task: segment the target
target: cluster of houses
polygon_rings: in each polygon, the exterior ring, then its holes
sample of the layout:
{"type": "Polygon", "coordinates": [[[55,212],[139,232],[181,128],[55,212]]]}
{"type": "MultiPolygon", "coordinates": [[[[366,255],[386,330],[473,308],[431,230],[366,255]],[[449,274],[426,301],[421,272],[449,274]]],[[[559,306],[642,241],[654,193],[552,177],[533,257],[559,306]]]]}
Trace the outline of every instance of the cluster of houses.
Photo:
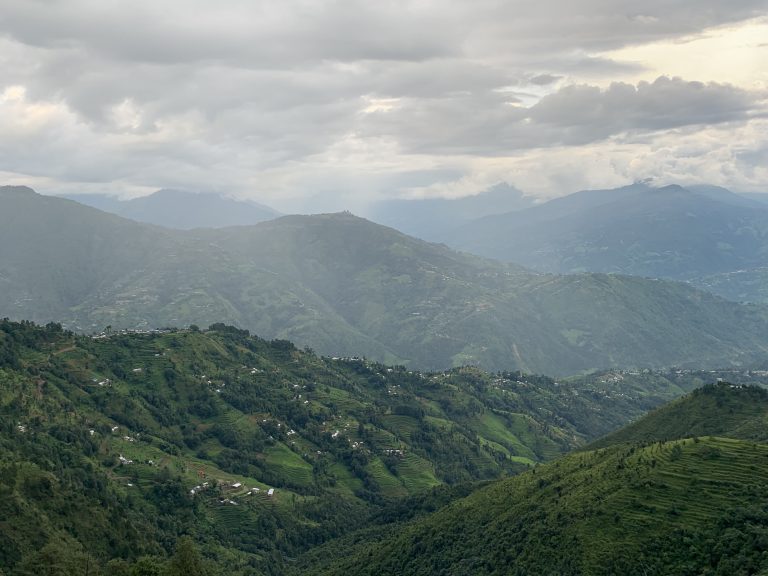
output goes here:
{"type": "Polygon", "coordinates": [[[108,338],[115,336],[133,334],[165,334],[173,332],[169,329],[125,329],[113,331],[109,326],[105,331],[92,335],[91,338],[95,340],[108,338]]]}
{"type": "MultiPolygon", "coordinates": [[[[240,495],[244,496],[249,496],[258,494],[262,492],[262,488],[256,487],[246,489],[241,482],[233,482],[220,485],[224,490],[231,491],[240,491],[245,490],[245,492],[240,495]]],[[[190,491],[190,496],[194,497],[199,494],[208,490],[214,487],[208,482],[203,482],[203,483],[193,487],[190,491]]],[[[220,505],[221,504],[239,505],[236,501],[231,498],[224,498],[219,500],[220,505]]],[[[267,497],[272,497],[275,493],[275,488],[270,488],[266,491],[267,497]]]]}

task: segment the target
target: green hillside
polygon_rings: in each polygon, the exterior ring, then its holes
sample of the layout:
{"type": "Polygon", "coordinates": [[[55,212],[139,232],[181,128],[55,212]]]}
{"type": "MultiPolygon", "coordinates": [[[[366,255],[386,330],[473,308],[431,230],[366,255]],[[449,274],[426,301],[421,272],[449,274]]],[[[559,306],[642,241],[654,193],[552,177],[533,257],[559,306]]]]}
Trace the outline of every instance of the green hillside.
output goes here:
{"type": "Polygon", "coordinates": [[[444,246],[423,242],[348,214],[286,217],[256,225],[215,230],[173,231],[124,220],[66,200],[40,196],[26,188],[5,188],[0,189],[0,316],[44,322],[55,321],[77,331],[98,332],[106,328],[151,328],[222,322],[250,329],[269,338],[288,339],[331,356],[357,355],[414,368],[441,370],[455,366],[478,365],[490,370],[517,370],[563,375],[604,367],[741,367],[764,363],[768,346],[768,317],[763,307],[736,305],[676,283],[598,274],[563,276],[538,275],[520,268],[454,252],[444,246]]]}
{"type": "Polygon", "coordinates": [[[764,438],[768,393],[763,389],[722,384],[708,386],[655,412],[593,446],[606,446],[586,452],[577,452],[513,478],[501,480],[441,508],[434,513],[405,523],[384,524],[375,531],[346,537],[304,555],[295,573],[373,575],[448,574],[541,575],[736,575],[761,574],[768,569],[768,482],[768,445],[752,439],[764,438]],[[698,436],[711,430],[721,436],[698,436]],[[681,439],[662,441],[660,437],[681,439]]]}
{"type": "Polygon", "coordinates": [[[591,444],[589,448],[597,448],[622,443],[664,441],[697,436],[723,436],[740,439],[762,441],[768,440],[768,391],[761,387],[720,383],[705,386],[696,390],[691,394],[664,406],[643,417],[637,422],[627,426],[591,444]]]}
{"type": "Polygon", "coordinates": [[[90,562],[94,570],[112,560],[134,563],[143,555],[166,559],[183,533],[191,535],[204,553],[228,574],[281,573],[285,558],[297,556],[310,547],[381,520],[423,514],[462,493],[461,484],[517,473],[601,436],[679,392],[674,386],[644,394],[617,386],[608,391],[590,382],[567,384],[517,373],[489,374],[470,368],[423,374],[362,360],[322,358],[282,340],[267,341],[220,324],[207,331],[194,330],[104,335],[93,338],[66,333],[60,326],[0,321],[0,552],[0,571],[22,575],[50,556],[69,549],[75,566],[90,562]]]}

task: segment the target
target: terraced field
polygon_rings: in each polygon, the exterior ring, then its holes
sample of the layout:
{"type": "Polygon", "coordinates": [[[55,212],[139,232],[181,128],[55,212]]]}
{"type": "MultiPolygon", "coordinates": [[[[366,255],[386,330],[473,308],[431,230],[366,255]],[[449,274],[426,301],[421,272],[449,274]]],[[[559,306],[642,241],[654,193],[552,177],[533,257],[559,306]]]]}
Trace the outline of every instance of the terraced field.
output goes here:
{"type": "Polygon", "coordinates": [[[496,483],[450,505],[431,516],[396,529],[381,544],[371,540],[356,543],[348,558],[328,567],[315,563],[310,569],[319,574],[410,575],[445,572],[457,566],[468,566],[471,574],[584,574],[606,576],[614,574],[723,574],[756,574],[759,567],[768,568],[768,559],[761,554],[767,534],[764,524],[768,519],[768,444],[718,437],[702,437],[640,445],[619,445],[590,452],[576,453],[513,478],[496,483]],[[734,520],[745,516],[750,520],[734,520]]]}
{"type": "Polygon", "coordinates": [[[273,470],[275,474],[283,478],[289,486],[302,487],[310,487],[314,482],[312,465],[305,461],[297,454],[292,451],[281,442],[267,449],[265,460],[266,464],[273,470]]]}

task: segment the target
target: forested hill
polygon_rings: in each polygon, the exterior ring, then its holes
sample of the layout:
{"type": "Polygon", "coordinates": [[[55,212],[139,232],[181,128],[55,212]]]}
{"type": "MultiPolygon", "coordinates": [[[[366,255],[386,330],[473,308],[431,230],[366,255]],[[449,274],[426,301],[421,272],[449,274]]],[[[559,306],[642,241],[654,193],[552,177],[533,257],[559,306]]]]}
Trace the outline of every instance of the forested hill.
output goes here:
{"type": "Polygon", "coordinates": [[[678,385],[657,380],[652,392],[601,382],[558,383],[549,378],[510,373],[492,375],[468,368],[436,373],[419,373],[352,358],[321,358],[284,340],[267,341],[219,323],[208,330],[165,331],[142,334],[105,334],[94,338],[74,335],[53,324],[46,326],[0,321],[0,570],[15,575],[46,572],[41,568],[59,561],[73,567],[69,573],[114,574],[146,555],[146,565],[163,565],[182,534],[189,534],[203,553],[227,574],[280,574],[285,561],[312,546],[369,524],[423,513],[467,492],[461,484],[519,472],[605,434],[680,392],[678,385]]]}
{"type": "Polygon", "coordinates": [[[766,529],[768,522],[768,445],[751,439],[758,421],[763,429],[767,403],[765,390],[724,384],[708,386],[608,438],[600,449],[572,454],[513,478],[498,481],[425,517],[346,537],[305,555],[295,573],[393,576],[429,574],[610,576],[617,575],[744,576],[768,572],[766,529]],[[649,430],[661,425],[657,435],[680,436],[677,440],[656,440],[639,430],[649,430]],[[697,436],[707,429],[717,432],[718,436],[697,436]],[[705,428],[701,416],[716,419],[705,428]]]}
{"type": "Polygon", "coordinates": [[[675,283],[597,274],[562,276],[537,275],[516,266],[485,260],[412,238],[348,214],[286,217],[256,225],[213,230],[175,231],[129,221],[70,201],[38,195],[28,188],[0,188],[0,316],[42,322],[57,321],[69,328],[91,333],[107,327],[141,328],[224,322],[252,330],[266,337],[288,339],[332,356],[361,355],[414,368],[441,369],[470,364],[494,370],[519,370],[560,375],[606,367],[695,367],[755,366],[764,363],[768,349],[768,316],[765,308],[738,305],[675,283]]]}

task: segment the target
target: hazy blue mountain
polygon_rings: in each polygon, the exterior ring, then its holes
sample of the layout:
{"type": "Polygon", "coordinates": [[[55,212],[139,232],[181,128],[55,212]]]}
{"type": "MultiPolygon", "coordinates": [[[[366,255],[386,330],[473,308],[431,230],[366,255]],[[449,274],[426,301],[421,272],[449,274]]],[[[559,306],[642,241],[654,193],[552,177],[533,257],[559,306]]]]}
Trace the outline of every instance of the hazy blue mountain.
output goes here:
{"type": "Polygon", "coordinates": [[[211,193],[195,193],[177,190],[163,189],[150,195],[129,200],[119,200],[112,196],[91,194],[69,195],[65,197],[83,204],[137,221],[177,229],[210,228],[255,224],[278,217],[280,213],[267,206],[251,201],[236,200],[211,193]]]}
{"type": "Polygon", "coordinates": [[[768,193],[756,193],[741,193],[740,196],[744,197],[750,200],[758,202],[762,204],[768,204],[768,193]]]}
{"type": "Polygon", "coordinates": [[[612,190],[583,191],[517,212],[478,219],[456,231],[444,240],[455,247],[486,256],[514,262],[542,271],[565,273],[586,271],[616,273],[677,279],[688,279],[719,273],[768,265],[768,207],[720,188],[708,186],[651,188],[643,183],[612,190]]]}
{"type": "Polygon", "coordinates": [[[179,231],[134,222],[62,199],[40,196],[27,188],[0,188],[0,316],[43,322],[59,321],[72,328],[88,331],[112,327],[181,326],[224,322],[247,328],[267,338],[287,338],[330,355],[359,355],[427,369],[476,363],[491,369],[516,369],[560,375],[601,367],[712,367],[763,364],[768,350],[766,308],[734,304],[678,283],[599,274],[556,276],[536,274],[516,266],[486,260],[422,241],[346,213],[311,216],[290,216],[252,226],[179,231]]]}
{"type": "Polygon", "coordinates": [[[522,192],[505,183],[501,183],[477,195],[453,199],[432,199],[390,200],[378,202],[368,209],[364,215],[372,221],[389,226],[413,236],[433,241],[441,241],[449,235],[452,230],[474,219],[494,214],[500,214],[524,209],[534,205],[533,198],[524,196],[522,192]]]}
{"type": "Polygon", "coordinates": [[[737,194],[723,187],[710,185],[688,185],[686,189],[705,196],[711,199],[733,205],[751,208],[764,208],[764,203],[768,202],[768,198],[763,201],[753,197],[760,195],[741,194],[737,194]]]}
{"type": "Polygon", "coordinates": [[[738,270],[690,279],[690,284],[698,288],[737,302],[768,303],[768,267],[755,268],[738,270]]]}

